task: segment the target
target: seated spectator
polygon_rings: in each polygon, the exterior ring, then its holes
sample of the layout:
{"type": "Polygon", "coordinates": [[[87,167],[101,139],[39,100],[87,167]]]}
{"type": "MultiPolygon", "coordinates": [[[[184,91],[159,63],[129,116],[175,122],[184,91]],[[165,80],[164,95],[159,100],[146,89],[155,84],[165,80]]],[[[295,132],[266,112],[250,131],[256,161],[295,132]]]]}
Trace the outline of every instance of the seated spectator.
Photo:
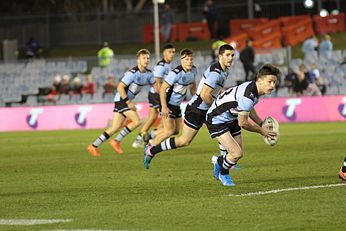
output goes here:
{"type": "Polygon", "coordinates": [[[82,93],[83,86],[79,77],[75,77],[73,80],[73,83],[69,90],[69,94],[72,95],[81,95],[82,93]]]}
{"type": "Polygon", "coordinates": [[[106,94],[115,94],[116,88],[117,90],[117,85],[115,81],[115,77],[111,75],[109,77],[108,75],[107,81],[104,83],[103,88],[104,89],[103,94],[103,99],[105,95],[106,94]]]}
{"type": "Polygon", "coordinates": [[[88,74],[90,75],[86,75],[85,79],[86,81],[82,90],[82,93],[85,94],[89,94],[94,95],[96,92],[96,84],[93,80],[92,75],[88,74]]]}
{"type": "Polygon", "coordinates": [[[51,102],[55,103],[57,101],[56,97],[59,93],[60,88],[61,84],[61,77],[62,76],[58,75],[54,77],[53,83],[50,91],[48,95],[47,96],[46,100],[49,102],[51,102]]]}
{"type": "Polygon", "coordinates": [[[297,78],[298,78],[296,73],[294,72],[292,68],[288,68],[288,72],[284,79],[284,87],[287,87],[288,91],[290,95],[293,95],[293,85],[297,78]]]}
{"type": "Polygon", "coordinates": [[[319,89],[315,83],[313,83],[309,82],[309,73],[305,65],[303,64],[302,63],[299,67],[299,70],[297,74],[297,77],[293,84],[293,90],[296,96],[320,96],[322,95],[319,89]]]}
{"type": "Polygon", "coordinates": [[[320,90],[323,96],[324,94],[325,96],[326,90],[326,86],[325,82],[323,78],[320,74],[320,72],[318,68],[317,67],[316,63],[312,63],[314,64],[311,64],[311,72],[314,79],[314,83],[317,85],[320,90]]]}
{"type": "Polygon", "coordinates": [[[70,88],[70,82],[69,84],[70,77],[68,75],[64,75],[62,78],[62,80],[59,90],[59,94],[69,94],[70,88]]]}

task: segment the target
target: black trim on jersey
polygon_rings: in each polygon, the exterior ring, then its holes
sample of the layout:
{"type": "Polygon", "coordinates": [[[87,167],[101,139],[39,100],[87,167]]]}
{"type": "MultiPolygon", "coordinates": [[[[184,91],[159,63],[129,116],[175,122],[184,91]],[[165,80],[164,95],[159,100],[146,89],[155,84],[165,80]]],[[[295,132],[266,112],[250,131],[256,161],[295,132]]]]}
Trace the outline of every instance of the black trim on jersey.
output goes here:
{"type": "Polygon", "coordinates": [[[203,84],[206,85],[212,89],[214,89],[214,88],[206,83],[203,84]]]}
{"type": "Polygon", "coordinates": [[[159,61],[158,61],[156,65],[164,66],[166,63],[167,62],[163,59],[159,61]]]}
{"type": "Polygon", "coordinates": [[[133,73],[137,72],[138,70],[139,72],[139,67],[137,66],[134,67],[129,70],[129,71],[133,73]]]}
{"type": "Polygon", "coordinates": [[[259,97],[258,94],[257,86],[256,86],[255,82],[251,82],[246,88],[244,94],[244,96],[248,98],[253,101],[254,101],[254,99],[259,97]]]}
{"type": "Polygon", "coordinates": [[[181,72],[182,71],[184,71],[183,67],[181,66],[183,65],[178,65],[180,66],[175,67],[172,71],[177,74],[181,72]]]}
{"type": "Polygon", "coordinates": [[[147,68],[145,68],[147,72],[151,72],[153,71],[147,68]]]}
{"type": "Polygon", "coordinates": [[[169,102],[172,95],[174,86],[171,86],[168,91],[167,94],[167,99],[166,97],[167,103],[169,102]]]}
{"type": "Polygon", "coordinates": [[[215,108],[208,114],[207,118],[207,122],[211,124],[212,124],[212,121],[213,117],[217,116],[223,113],[228,111],[232,108],[236,108],[238,105],[239,104],[235,101],[231,102],[224,103],[221,105],[215,108]]]}
{"type": "Polygon", "coordinates": [[[210,72],[211,72],[213,71],[218,73],[219,74],[224,71],[221,66],[219,62],[217,62],[212,64],[211,64],[210,68],[210,72]]]}

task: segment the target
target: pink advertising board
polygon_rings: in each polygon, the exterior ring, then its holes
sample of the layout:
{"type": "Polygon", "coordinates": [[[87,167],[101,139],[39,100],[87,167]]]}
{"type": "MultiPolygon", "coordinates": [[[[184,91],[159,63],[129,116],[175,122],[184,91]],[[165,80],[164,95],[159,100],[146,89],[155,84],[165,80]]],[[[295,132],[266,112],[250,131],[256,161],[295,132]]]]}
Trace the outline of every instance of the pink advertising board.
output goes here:
{"type": "MultiPolygon", "coordinates": [[[[66,129],[102,129],[106,127],[108,123],[112,118],[112,114],[113,104],[91,104],[89,105],[74,105],[56,106],[24,107],[0,108],[0,132],[13,131],[53,130],[66,129]]],[[[280,122],[311,122],[346,121],[346,95],[342,96],[309,97],[293,98],[264,98],[256,105],[256,109],[259,115],[263,117],[270,115],[274,117],[280,122]]],[[[137,103],[138,111],[142,118],[146,117],[148,113],[148,103],[137,103]]],[[[183,103],[181,109],[185,108],[186,103],[183,103]]]]}

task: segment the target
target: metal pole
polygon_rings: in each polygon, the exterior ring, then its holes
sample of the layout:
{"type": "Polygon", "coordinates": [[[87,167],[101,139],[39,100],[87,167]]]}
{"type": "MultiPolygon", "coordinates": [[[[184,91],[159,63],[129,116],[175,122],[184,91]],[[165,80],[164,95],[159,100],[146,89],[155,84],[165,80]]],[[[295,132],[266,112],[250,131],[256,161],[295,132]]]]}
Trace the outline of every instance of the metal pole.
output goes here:
{"type": "Polygon", "coordinates": [[[249,19],[253,19],[254,17],[254,11],[253,13],[254,8],[253,4],[253,0],[248,0],[248,17],[249,19]]]}
{"type": "Polygon", "coordinates": [[[155,52],[155,56],[157,62],[160,58],[160,46],[159,29],[159,15],[158,2],[157,0],[153,0],[154,14],[154,34],[155,52]]]}
{"type": "Polygon", "coordinates": [[[317,6],[318,10],[317,15],[319,15],[322,9],[322,0],[318,0],[317,3],[318,3],[317,6]]]}
{"type": "Polygon", "coordinates": [[[291,16],[295,16],[295,0],[291,0],[291,16]]]}
{"type": "Polygon", "coordinates": [[[340,10],[340,0],[336,0],[336,8],[339,12],[340,10]]]}
{"type": "Polygon", "coordinates": [[[186,2],[187,16],[187,22],[190,23],[191,21],[191,0],[187,0],[186,2]]]}

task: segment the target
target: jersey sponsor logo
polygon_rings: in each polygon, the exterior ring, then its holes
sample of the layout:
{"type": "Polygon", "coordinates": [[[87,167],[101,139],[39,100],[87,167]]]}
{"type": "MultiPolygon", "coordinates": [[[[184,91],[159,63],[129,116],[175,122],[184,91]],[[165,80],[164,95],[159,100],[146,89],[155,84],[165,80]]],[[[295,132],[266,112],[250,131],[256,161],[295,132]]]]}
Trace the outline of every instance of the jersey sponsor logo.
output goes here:
{"type": "Polygon", "coordinates": [[[38,125],[38,119],[40,114],[43,113],[44,109],[42,108],[33,108],[32,110],[31,108],[30,114],[26,117],[26,121],[28,125],[32,128],[36,129],[38,125]]]}
{"type": "Polygon", "coordinates": [[[283,113],[286,118],[291,121],[295,121],[296,119],[296,113],[295,111],[296,107],[302,103],[302,100],[299,98],[296,98],[292,99],[288,99],[286,100],[286,104],[283,108],[283,113]]]}
{"type": "Polygon", "coordinates": [[[342,103],[338,106],[338,110],[341,116],[345,118],[346,118],[346,96],[342,98],[342,103]]]}
{"type": "Polygon", "coordinates": [[[87,123],[87,113],[91,111],[92,107],[90,106],[80,106],[78,109],[78,113],[76,113],[74,117],[77,124],[82,127],[85,127],[87,123]]]}

